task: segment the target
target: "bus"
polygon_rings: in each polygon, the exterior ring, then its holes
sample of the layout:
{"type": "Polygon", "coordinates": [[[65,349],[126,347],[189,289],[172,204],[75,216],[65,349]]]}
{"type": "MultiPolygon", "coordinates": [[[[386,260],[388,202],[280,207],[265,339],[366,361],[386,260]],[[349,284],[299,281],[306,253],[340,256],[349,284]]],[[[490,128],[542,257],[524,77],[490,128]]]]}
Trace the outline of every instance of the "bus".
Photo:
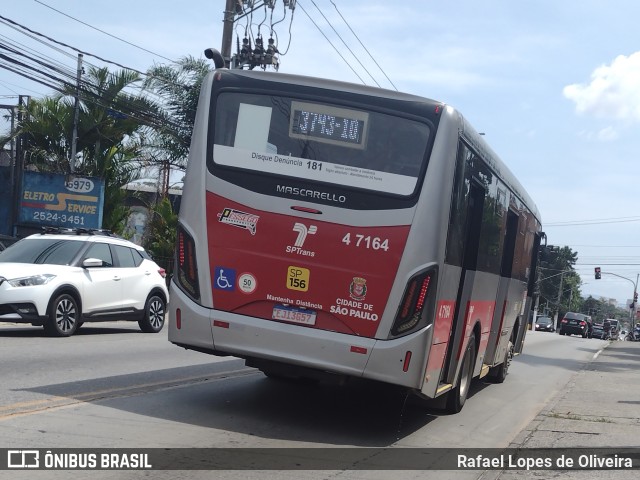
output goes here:
{"type": "Polygon", "coordinates": [[[175,269],[171,284],[169,341],[178,346],[213,355],[238,357],[270,377],[311,378],[323,375],[342,380],[354,377],[398,385],[426,399],[440,398],[447,411],[456,414],[464,405],[472,379],[486,377],[503,382],[513,356],[522,351],[534,294],[538,250],[542,235],[539,211],[523,187],[483,139],[456,109],[441,102],[399,92],[336,81],[271,72],[222,69],[211,71],[202,84],[179,214],[175,269]]]}

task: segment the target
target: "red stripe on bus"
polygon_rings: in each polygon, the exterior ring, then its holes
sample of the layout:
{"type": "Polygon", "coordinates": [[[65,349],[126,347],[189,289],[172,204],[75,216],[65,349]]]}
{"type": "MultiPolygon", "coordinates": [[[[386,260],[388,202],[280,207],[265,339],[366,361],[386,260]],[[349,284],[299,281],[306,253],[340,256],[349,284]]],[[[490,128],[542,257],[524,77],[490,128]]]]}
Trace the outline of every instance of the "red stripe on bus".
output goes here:
{"type": "Polygon", "coordinates": [[[464,340],[470,336],[475,325],[478,321],[480,324],[480,338],[475,339],[479,347],[477,352],[481,355],[486,349],[492,320],[496,302],[484,300],[476,300],[472,301],[468,301],[465,313],[464,331],[463,339],[458,347],[457,358],[459,361],[464,346],[467,346],[464,340]]]}

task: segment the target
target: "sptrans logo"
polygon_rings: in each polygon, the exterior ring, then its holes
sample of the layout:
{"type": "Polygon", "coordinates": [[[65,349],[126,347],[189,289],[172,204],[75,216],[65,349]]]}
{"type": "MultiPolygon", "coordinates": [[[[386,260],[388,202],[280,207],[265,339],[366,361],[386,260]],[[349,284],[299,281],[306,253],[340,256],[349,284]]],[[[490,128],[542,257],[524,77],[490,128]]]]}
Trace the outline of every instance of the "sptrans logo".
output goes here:
{"type": "Polygon", "coordinates": [[[296,222],[293,227],[293,231],[298,233],[296,240],[293,246],[286,246],[286,253],[294,253],[299,255],[313,257],[315,256],[315,252],[307,250],[305,250],[302,248],[306,239],[309,234],[314,235],[317,231],[317,226],[313,225],[307,226],[301,223],[296,222]]]}

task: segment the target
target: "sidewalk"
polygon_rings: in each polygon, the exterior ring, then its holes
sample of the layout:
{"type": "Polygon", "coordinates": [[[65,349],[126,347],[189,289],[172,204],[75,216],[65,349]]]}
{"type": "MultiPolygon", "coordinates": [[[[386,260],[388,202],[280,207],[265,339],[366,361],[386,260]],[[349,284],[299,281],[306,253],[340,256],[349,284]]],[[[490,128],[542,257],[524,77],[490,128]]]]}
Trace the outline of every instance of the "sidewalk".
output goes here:
{"type": "MultiPolygon", "coordinates": [[[[554,398],[544,410],[515,438],[510,447],[519,448],[629,447],[640,447],[640,342],[614,341],[599,353],[595,359],[574,375],[566,390],[554,398]]],[[[544,471],[505,471],[498,477],[502,480],[556,478],[560,474],[563,479],[607,478],[624,479],[638,479],[638,471],[544,471]]],[[[640,462],[640,458],[635,458],[634,463],[640,462]]]]}

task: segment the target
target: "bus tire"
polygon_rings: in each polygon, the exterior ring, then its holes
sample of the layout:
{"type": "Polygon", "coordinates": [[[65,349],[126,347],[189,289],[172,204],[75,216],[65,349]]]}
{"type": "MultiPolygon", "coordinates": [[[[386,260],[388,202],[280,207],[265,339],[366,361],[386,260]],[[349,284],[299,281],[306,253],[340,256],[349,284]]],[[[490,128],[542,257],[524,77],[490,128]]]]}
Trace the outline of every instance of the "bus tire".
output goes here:
{"type": "Polygon", "coordinates": [[[446,411],[452,415],[461,411],[467,398],[473,375],[475,364],[475,335],[471,335],[467,347],[464,354],[462,363],[455,387],[448,393],[446,407],[446,411]]]}
{"type": "Polygon", "coordinates": [[[494,383],[503,383],[506,379],[511,362],[513,357],[514,347],[512,340],[509,340],[505,356],[502,363],[492,369],[492,374],[491,378],[494,383]]]}

